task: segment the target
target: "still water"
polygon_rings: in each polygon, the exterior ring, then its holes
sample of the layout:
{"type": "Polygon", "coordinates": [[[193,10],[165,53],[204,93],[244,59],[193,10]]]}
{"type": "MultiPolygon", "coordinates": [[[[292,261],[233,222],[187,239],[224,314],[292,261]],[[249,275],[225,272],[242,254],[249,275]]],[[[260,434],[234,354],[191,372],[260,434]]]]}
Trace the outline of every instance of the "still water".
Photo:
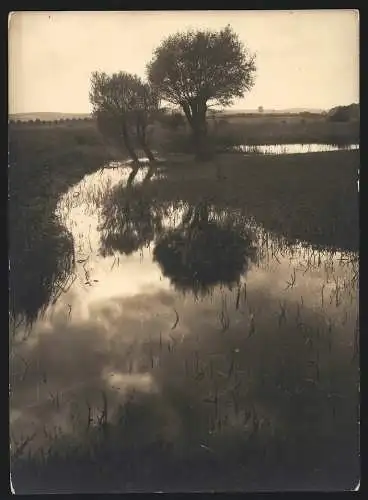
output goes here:
{"type": "Polygon", "coordinates": [[[234,148],[237,151],[248,153],[252,153],[272,155],[287,154],[301,154],[345,150],[356,150],[360,148],[358,144],[341,145],[325,144],[311,143],[309,144],[286,144],[264,145],[241,145],[234,148]]]}
{"type": "MultiPolygon", "coordinates": [[[[106,420],[113,425],[122,409],[133,396],[141,401],[150,416],[142,426],[129,431],[136,444],[143,447],[158,434],[183,454],[204,453],[210,449],[229,460],[240,443],[256,432],[259,447],[264,446],[270,450],[270,459],[276,440],[288,442],[289,463],[294,463],[296,454],[310,460],[322,476],[327,455],[333,471],[349,469],[357,453],[358,359],[358,262],[355,254],[316,250],[307,244],[291,244],[269,234],[239,211],[218,210],[214,205],[191,206],[183,202],[160,203],[144,198],[140,190],[148,173],[148,167],[142,167],[128,189],[130,167],[116,163],[87,176],[60,199],[57,212],[60,221],[72,235],[74,243],[73,271],[55,290],[49,304],[30,329],[21,324],[12,332],[10,426],[13,449],[28,436],[33,436],[25,450],[29,455],[56,442],[86,442],[86,431],[97,427],[103,406],[106,420]]],[[[156,173],[149,180],[154,183],[162,174],[156,173]]]]}

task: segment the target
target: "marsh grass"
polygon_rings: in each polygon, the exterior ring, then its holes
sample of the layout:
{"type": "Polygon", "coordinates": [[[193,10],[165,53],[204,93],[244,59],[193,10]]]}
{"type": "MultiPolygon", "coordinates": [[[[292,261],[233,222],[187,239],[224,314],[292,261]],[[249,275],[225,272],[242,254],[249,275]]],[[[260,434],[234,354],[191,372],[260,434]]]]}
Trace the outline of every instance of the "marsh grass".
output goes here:
{"type": "MultiPolygon", "coordinates": [[[[150,373],[159,389],[156,393],[127,392],[116,409],[110,387],[100,393],[99,403],[76,401],[70,412],[73,432],[44,428],[45,446],[33,450],[33,434],[12,442],[11,463],[13,482],[18,493],[45,492],[85,492],[177,490],[265,490],[274,488],[339,489],[354,488],[358,479],[357,439],[359,326],[341,342],[341,324],[329,317],[329,308],[343,309],[349,296],[356,301],[359,258],[342,251],[340,263],[347,271],[343,281],[338,277],[334,255],[336,249],[357,249],[357,217],[354,173],[360,158],[355,151],[293,157],[240,159],[238,155],[218,158],[225,179],[219,184],[215,164],[200,167],[194,163],[167,164],[165,177],[127,191],[107,185],[87,193],[82,187],[76,198],[86,196],[90,205],[103,205],[102,230],[107,253],[114,252],[112,267],[119,265],[119,253],[130,253],[153,239],[181,262],[171,267],[156,255],[178,289],[195,295],[197,301],[208,299],[218,282],[232,291],[217,301],[215,318],[210,332],[184,337],[180,331],[185,320],[179,308],[170,310],[169,328],[126,351],[122,370],[127,374],[150,373]],[[291,275],[286,277],[284,295],[272,305],[268,316],[257,308],[251,288],[235,273],[212,280],[214,273],[208,271],[193,280],[193,270],[201,271],[197,262],[217,252],[214,241],[235,248],[242,258],[251,257],[251,265],[260,265],[267,254],[277,262],[289,258],[291,275]],[[294,305],[286,300],[307,273],[320,268],[323,260],[326,278],[321,287],[319,314],[310,316],[302,295],[294,305]],[[291,242],[312,242],[304,251],[302,262],[296,261],[301,250],[292,250],[291,242]],[[175,207],[181,207],[181,214],[171,226],[162,223],[163,217],[176,216],[175,207]],[[251,213],[275,236],[252,223],[251,213]],[[331,258],[327,260],[323,245],[329,245],[331,258]]],[[[58,194],[84,174],[98,168],[94,160],[87,166],[90,149],[84,166],[65,171],[66,164],[56,156],[52,167],[43,172],[39,187],[32,184],[29,194],[20,183],[32,180],[39,170],[31,170],[25,175],[27,154],[19,147],[27,138],[18,139],[17,161],[13,160],[14,206],[11,241],[19,242],[13,258],[32,250],[37,254],[31,261],[41,267],[41,247],[53,262],[50,282],[42,275],[41,284],[57,282],[56,291],[67,290],[72,280],[73,246],[59,221],[51,217],[58,194]],[[34,226],[21,223],[33,220],[34,226]]],[[[48,394],[56,412],[68,404],[55,389],[48,394]]],[[[20,380],[29,376],[28,362],[22,360],[20,380]]],[[[35,138],[30,157],[36,164],[35,138]]],[[[54,299],[49,285],[46,302],[54,299]]],[[[238,260],[225,251],[226,261],[238,260]]],[[[74,206],[72,197],[66,201],[66,208],[74,206]]],[[[22,310],[19,299],[14,310],[22,310]]],[[[21,265],[14,267],[13,277],[21,265]]]]}
{"type": "Polygon", "coordinates": [[[335,152],[277,157],[266,157],[259,155],[248,157],[225,155],[217,158],[214,163],[202,166],[184,161],[181,165],[177,163],[170,168],[169,163],[165,168],[166,177],[158,182],[154,181],[145,187],[146,196],[156,200],[181,200],[194,204],[206,200],[220,207],[240,210],[256,218],[257,222],[274,235],[281,234],[292,242],[296,240],[307,242],[321,247],[326,246],[340,250],[357,250],[359,242],[358,195],[356,180],[356,173],[359,166],[359,152],[353,151],[335,152]],[[216,170],[219,166],[226,179],[218,182],[216,170]]]}

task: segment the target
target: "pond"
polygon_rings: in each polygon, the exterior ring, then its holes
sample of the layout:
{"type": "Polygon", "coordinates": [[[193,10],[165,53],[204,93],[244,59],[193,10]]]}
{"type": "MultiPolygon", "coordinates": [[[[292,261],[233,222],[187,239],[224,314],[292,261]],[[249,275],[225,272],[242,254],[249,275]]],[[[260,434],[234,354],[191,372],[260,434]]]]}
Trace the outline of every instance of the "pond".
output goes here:
{"type": "Polygon", "coordinates": [[[301,154],[333,151],[346,150],[355,150],[359,149],[359,144],[350,144],[344,145],[309,143],[311,144],[286,144],[264,145],[241,145],[234,148],[235,151],[242,152],[247,154],[252,153],[272,155],[289,154],[301,154]]]}
{"type": "MultiPolygon", "coordinates": [[[[193,489],[240,489],[337,487],[358,474],[357,450],[359,393],[358,340],[358,260],[356,254],[318,250],[301,243],[292,244],[263,230],[256,222],[238,211],[224,210],[205,202],[194,207],[181,201],[162,203],[144,197],[144,179],[154,180],[165,174],[142,167],[132,181],[130,168],[116,163],[84,178],[61,198],[57,210],[58,223],[64,225],[73,242],[73,249],[60,260],[70,270],[57,279],[47,303],[32,326],[17,324],[12,330],[10,422],[13,453],[30,437],[24,452],[14,466],[14,489],[32,482],[40,463],[51,470],[42,474],[50,479],[49,489],[56,491],[66,484],[77,456],[95,457],[95,464],[108,463],[106,484],[117,491],[184,488],[193,489]]],[[[85,484],[94,485],[94,465],[89,467],[85,484]]]]}

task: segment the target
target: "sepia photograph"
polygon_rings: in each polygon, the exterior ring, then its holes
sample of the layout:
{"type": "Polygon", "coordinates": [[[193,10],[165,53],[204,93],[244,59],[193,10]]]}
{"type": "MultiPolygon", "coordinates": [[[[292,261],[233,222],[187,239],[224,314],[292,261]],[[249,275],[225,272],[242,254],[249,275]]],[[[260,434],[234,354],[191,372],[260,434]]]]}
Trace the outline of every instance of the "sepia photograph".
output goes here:
{"type": "Polygon", "coordinates": [[[15,11],[8,16],[8,223],[9,305],[9,436],[10,488],[13,494],[88,493],[355,491],[360,486],[359,186],[360,157],[359,10],[317,9],[313,10],[107,11],[15,11]]]}

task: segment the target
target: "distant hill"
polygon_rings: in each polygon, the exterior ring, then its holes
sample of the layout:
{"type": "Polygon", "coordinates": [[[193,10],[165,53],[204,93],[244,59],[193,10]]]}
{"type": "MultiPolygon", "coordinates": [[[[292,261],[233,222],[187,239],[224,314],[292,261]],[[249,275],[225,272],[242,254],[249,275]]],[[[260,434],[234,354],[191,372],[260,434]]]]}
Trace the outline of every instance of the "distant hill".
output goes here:
{"type": "Polygon", "coordinates": [[[44,121],[50,121],[70,119],[83,119],[92,116],[88,113],[71,113],[49,112],[31,112],[29,113],[15,113],[9,115],[9,119],[12,120],[28,121],[33,120],[33,121],[37,119],[44,121]]]}

